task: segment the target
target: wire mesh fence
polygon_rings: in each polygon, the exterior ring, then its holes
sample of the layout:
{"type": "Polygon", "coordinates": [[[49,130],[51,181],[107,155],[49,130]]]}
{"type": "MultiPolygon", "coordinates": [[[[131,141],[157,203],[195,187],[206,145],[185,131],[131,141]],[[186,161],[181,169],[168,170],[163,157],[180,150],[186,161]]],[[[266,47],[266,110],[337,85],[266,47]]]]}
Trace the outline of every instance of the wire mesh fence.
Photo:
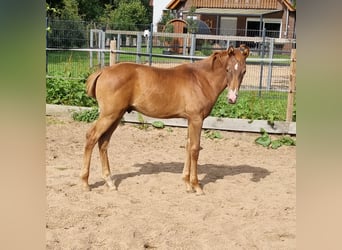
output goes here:
{"type": "Polygon", "coordinates": [[[240,31],[234,32],[240,36],[182,33],[150,32],[150,30],[128,31],[107,29],[103,26],[92,23],[55,20],[49,20],[48,24],[46,58],[46,74],[49,79],[57,77],[82,79],[98,68],[109,66],[111,53],[115,52],[115,62],[131,62],[159,67],[171,67],[185,63],[191,63],[204,58],[216,51],[227,49],[230,45],[237,46],[241,44],[246,44],[252,49],[247,61],[247,72],[241,86],[241,91],[251,91],[264,98],[275,98],[282,102],[286,102],[290,78],[291,49],[295,47],[296,43],[294,39],[289,39],[269,37],[266,31],[255,31],[254,36],[246,36],[247,32],[240,31]],[[110,48],[110,42],[116,40],[115,48],[110,48]],[[262,34],[256,37],[255,34],[262,34]]]}

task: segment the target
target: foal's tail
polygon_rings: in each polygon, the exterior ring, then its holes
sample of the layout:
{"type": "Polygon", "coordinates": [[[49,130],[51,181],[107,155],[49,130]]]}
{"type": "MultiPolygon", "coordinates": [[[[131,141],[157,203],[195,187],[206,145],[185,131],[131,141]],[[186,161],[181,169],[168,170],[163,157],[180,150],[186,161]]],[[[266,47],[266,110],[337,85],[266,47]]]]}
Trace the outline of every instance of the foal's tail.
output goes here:
{"type": "Polygon", "coordinates": [[[96,99],[95,88],[96,90],[96,83],[98,79],[102,72],[103,71],[99,70],[91,74],[88,78],[86,82],[86,89],[87,95],[96,99]]]}

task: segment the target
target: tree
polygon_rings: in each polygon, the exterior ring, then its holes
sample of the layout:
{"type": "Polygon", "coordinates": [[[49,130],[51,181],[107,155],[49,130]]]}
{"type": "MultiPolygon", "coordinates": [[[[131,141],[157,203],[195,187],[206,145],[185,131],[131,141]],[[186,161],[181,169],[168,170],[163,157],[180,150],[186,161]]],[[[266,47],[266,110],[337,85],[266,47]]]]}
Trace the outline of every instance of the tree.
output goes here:
{"type": "Polygon", "coordinates": [[[61,47],[66,48],[81,47],[86,45],[86,33],[84,23],[80,21],[82,21],[78,11],[78,2],[75,0],[63,0],[63,7],[59,10],[55,10],[47,5],[47,15],[50,15],[51,19],[48,20],[48,26],[49,30],[48,35],[48,47],[61,47]]]}
{"type": "Polygon", "coordinates": [[[158,23],[159,25],[163,25],[163,26],[167,24],[167,22],[173,19],[174,18],[174,14],[169,10],[167,10],[163,12],[163,14],[160,19],[158,23]]]}
{"type": "MultiPolygon", "coordinates": [[[[116,22],[117,18],[114,19],[114,13],[118,8],[125,9],[124,7],[132,8],[132,11],[126,11],[123,13],[128,13],[129,17],[124,19],[134,23],[139,24],[139,22],[144,25],[152,22],[153,11],[150,5],[149,7],[150,0],[79,0],[45,0],[50,9],[46,11],[49,18],[55,18],[57,17],[61,19],[78,20],[98,22],[102,22],[108,25],[108,24],[116,22]],[[57,10],[57,12],[53,13],[53,10],[57,10]],[[137,13],[138,17],[134,17],[137,13]],[[56,14],[58,11],[58,15],[56,14]]],[[[123,15],[115,14],[121,18],[127,14],[121,14],[123,15]]],[[[132,25],[135,27],[137,25],[132,25]]]]}
{"type": "Polygon", "coordinates": [[[79,5],[78,4],[79,9],[79,13],[83,20],[88,21],[98,21],[99,19],[103,14],[104,10],[104,6],[103,5],[100,1],[96,0],[77,0],[79,5]]]}
{"type": "Polygon", "coordinates": [[[194,19],[195,15],[196,7],[192,6],[191,6],[187,16],[187,29],[189,33],[196,33],[198,29],[198,26],[196,20],[194,19]]]}
{"type": "Polygon", "coordinates": [[[61,19],[66,20],[75,20],[80,21],[81,19],[81,17],[79,15],[78,4],[77,0],[63,0],[64,7],[62,8],[61,13],[61,19]]]}
{"type": "Polygon", "coordinates": [[[104,12],[102,16],[100,17],[99,17],[98,21],[103,24],[107,26],[108,29],[110,29],[111,24],[115,22],[114,13],[115,13],[112,5],[108,4],[106,4],[103,12],[104,12]]]}
{"type": "Polygon", "coordinates": [[[134,0],[130,1],[121,1],[119,4],[118,8],[114,10],[113,17],[113,22],[115,26],[114,28],[124,30],[124,29],[131,30],[143,30],[149,27],[149,20],[146,7],[142,4],[140,0],[134,0]]]}

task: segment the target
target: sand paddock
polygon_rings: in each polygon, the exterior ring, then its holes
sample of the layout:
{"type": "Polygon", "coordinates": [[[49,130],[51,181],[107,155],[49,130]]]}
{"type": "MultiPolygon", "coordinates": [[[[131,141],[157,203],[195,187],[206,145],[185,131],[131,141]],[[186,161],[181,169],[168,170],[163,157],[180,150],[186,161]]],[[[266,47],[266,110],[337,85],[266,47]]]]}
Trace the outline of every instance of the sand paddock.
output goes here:
{"type": "Polygon", "coordinates": [[[199,159],[199,179],[202,184],[205,195],[201,196],[186,192],[181,177],[185,153],[186,128],[165,128],[161,130],[153,128],[142,130],[132,124],[120,125],[113,135],[109,149],[110,164],[117,191],[109,191],[101,178],[101,169],[97,147],[93,153],[90,176],[91,192],[82,192],[79,179],[86,133],[91,124],[72,121],[71,116],[46,116],[46,190],[47,198],[46,229],[46,249],[244,249],[296,249],[296,148],[283,146],[276,150],[268,149],[254,143],[259,134],[235,132],[220,132],[224,139],[209,139],[202,133],[201,144],[202,148],[199,159]]]}

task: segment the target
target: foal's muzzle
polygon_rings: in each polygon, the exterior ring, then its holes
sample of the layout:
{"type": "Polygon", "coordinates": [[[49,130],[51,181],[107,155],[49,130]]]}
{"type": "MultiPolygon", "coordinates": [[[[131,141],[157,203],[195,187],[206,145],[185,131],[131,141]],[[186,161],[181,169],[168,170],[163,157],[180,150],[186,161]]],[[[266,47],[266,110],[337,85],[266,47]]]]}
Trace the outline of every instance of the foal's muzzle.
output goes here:
{"type": "Polygon", "coordinates": [[[231,104],[235,104],[237,100],[238,96],[237,92],[235,89],[234,91],[229,89],[228,92],[228,103],[231,104]]]}

